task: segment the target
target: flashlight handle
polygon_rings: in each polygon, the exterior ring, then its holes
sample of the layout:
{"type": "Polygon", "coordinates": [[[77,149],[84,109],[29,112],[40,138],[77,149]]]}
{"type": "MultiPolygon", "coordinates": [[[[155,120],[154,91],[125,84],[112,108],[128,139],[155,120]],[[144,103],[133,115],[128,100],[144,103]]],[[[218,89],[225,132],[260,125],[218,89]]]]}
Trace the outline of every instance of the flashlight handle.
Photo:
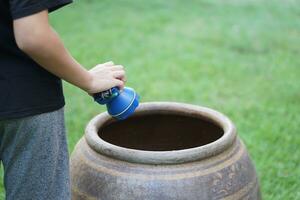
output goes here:
{"type": "Polygon", "coordinates": [[[112,100],[113,98],[117,97],[120,93],[119,89],[116,87],[114,87],[108,90],[93,94],[94,100],[98,103],[102,105],[106,104],[112,100]]]}

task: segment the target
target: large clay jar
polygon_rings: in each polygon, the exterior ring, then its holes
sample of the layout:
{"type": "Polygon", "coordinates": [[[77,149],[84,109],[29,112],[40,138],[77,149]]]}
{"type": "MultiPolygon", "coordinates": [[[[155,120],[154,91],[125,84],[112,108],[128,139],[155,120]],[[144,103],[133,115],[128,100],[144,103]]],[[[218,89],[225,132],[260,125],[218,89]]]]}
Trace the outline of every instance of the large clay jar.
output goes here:
{"type": "Polygon", "coordinates": [[[109,200],[213,200],[217,199],[244,200],[261,200],[258,182],[254,166],[251,162],[245,146],[236,134],[236,130],[232,122],[224,115],[211,109],[187,104],[163,102],[141,104],[133,116],[123,121],[115,121],[106,113],[102,113],[91,120],[86,128],[85,135],[77,144],[71,156],[71,172],[72,200],[90,199],[109,200]]]}

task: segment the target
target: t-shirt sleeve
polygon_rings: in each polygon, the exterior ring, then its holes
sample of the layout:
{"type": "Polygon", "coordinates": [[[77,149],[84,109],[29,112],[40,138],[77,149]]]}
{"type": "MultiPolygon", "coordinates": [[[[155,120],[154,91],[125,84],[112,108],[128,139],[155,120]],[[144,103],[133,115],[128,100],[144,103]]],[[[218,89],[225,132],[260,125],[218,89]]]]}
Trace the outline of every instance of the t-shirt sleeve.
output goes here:
{"type": "Polygon", "coordinates": [[[49,10],[47,11],[51,12],[64,6],[72,2],[72,0],[9,0],[11,14],[13,19],[16,19],[28,16],[39,12],[45,10],[49,10]]]}

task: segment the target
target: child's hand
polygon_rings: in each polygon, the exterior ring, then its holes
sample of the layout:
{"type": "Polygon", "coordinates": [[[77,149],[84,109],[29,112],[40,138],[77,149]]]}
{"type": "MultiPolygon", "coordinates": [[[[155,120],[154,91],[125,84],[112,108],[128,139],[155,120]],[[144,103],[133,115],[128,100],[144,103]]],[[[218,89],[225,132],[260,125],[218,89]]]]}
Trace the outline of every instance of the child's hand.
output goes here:
{"type": "Polygon", "coordinates": [[[91,78],[90,82],[89,87],[86,91],[90,94],[92,94],[104,91],[117,86],[121,91],[124,87],[124,85],[126,81],[125,71],[123,66],[121,65],[116,65],[112,62],[109,62],[97,65],[89,71],[91,78]]]}

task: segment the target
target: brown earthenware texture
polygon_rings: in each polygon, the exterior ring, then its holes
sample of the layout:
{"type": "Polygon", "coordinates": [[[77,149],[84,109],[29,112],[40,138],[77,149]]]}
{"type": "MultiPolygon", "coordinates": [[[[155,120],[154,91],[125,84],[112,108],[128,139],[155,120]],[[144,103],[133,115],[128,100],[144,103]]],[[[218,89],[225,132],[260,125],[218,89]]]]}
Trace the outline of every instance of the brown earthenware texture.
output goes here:
{"type": "Polygon", "coordinates": [[[83,137],[76,146],[71,158],[72,200],[157,200],[215,200],[219,199],[230,200],[261,200],[259,186],[255,170],[244,145],[238,137],[230,147],[220,154],[197,161],[179,164],[165,164],[161,165],[149,164],[142,164],[123,161],[107,157],[94,151],[87,143],[85,138],[83,137]]]}

